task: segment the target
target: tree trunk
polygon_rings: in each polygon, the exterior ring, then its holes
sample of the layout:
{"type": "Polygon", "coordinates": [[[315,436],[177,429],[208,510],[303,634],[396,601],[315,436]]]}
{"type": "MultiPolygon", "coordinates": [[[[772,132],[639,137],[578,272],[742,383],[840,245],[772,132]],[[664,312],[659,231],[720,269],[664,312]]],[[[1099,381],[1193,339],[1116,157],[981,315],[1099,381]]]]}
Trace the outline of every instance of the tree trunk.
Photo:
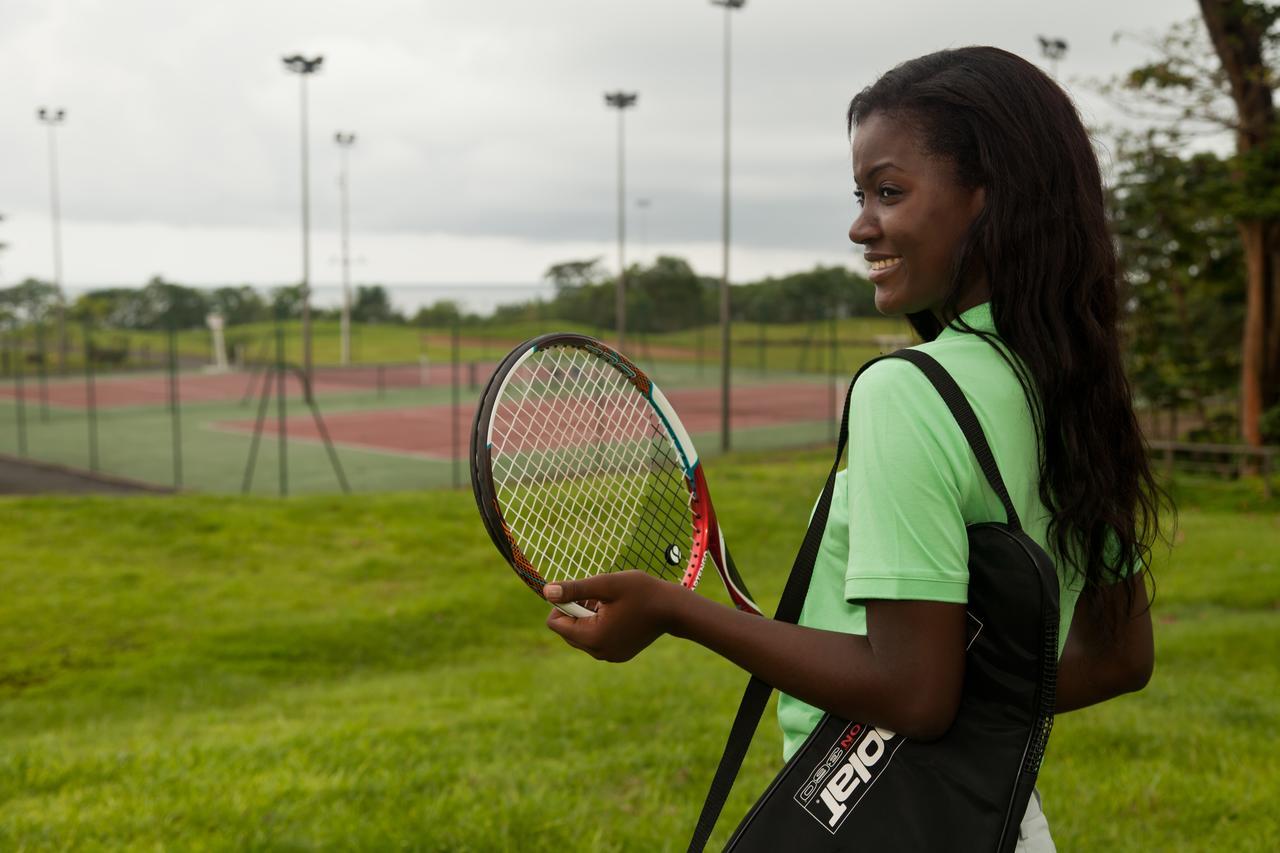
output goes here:
{"type": "MultiPolygon", "coordinates": [[[[1242,341],[1241,406],[1241,436],[1248,445],[1257,446],[1262,443],[1260,418],[1264,410],[1280,402],[1280,262],[1280,229],[1274,221],[1243,218],[1238,222],[1246,260],[1246,312],[1242,341]]],[[[1228,78],[1237,113],[1237,152],[1242,155],[1276,144],[1277,125],[1269,74],[1263,55],[1263,42],[1268,24],[1260,8],[1243,0],[1198,0],[1212,43],[1228,78]]]]}

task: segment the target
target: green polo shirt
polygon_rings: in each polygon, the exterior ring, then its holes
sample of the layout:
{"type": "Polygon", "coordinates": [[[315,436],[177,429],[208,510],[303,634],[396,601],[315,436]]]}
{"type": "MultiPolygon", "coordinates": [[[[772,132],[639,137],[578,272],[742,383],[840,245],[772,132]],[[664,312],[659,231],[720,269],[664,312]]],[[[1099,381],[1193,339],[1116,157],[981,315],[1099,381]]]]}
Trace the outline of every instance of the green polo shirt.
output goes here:
{"type": "MultiPolygon", "coordinates": [[[[957,603],[967,602],[968,524],[1005,520],[1005,512],[944,401],[917,366],[891,358],[869,368],[856,383],[850,404],[848,465],[838,475],[828,521],[799,623],[805,626],[865,635],[867,599],[922,600],[957,603]]],[[[951,325],[933,341],[915,347],[936,359],[959,384],[977,415],[1025,531],[1056,559],[1061,587],[1059,654],[1066,637],[1080,587],[1064,582],[1063,565],[1045,538],[1050,517],[1038,494],[1038,449],[1028,402],[1013,371],[987,341],[951,325]]],[[[778,717],[784,736],[784,758],[790,759],[823,715],[820,710],[783,693],[778,701],[778,717]]],[[[970,327],[995,334],[989,303],[977,306],[960,315],[970,327]]]]}

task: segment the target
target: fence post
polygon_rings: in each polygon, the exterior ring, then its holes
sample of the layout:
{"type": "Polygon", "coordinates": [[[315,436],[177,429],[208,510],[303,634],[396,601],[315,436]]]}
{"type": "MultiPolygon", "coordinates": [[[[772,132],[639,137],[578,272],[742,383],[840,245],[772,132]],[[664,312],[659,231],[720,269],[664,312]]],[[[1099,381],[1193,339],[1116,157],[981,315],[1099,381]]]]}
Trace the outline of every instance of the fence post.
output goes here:
{"type": "Polygon", "coordinates": [[[179,397],[176,337],[176,330],[171,320],[168,330],[168,354],[169,396],[172,430],[174,490],[181,490],[183,478],[181,428],[179,397]]]}
{"type": "Polygon", "coordinates": [[[49,421],[48,388],[44,329],[43,320],[37,322],[35,329],[41,406],[41,420],[46,423],[49,421]]]}
{"type": "Polygon", "coordinates": [[[19,455],[25,458],[28,454],[26,427],[24,373],[23,355],[20,340],[16,334],[11,339],[14,354],[13,359],[14,367],[15,401],[18,429],[19,455]]]}
{"type": "Polygon", "coordinates": [[[83,331],[85,358],[86,396],[90,470],[94,472],[98,471],[98,435],[94,362],[95,352],[92,339],[91,320],[85,319],[83,326],[83,331]]]}
{"type": "MultiPolygon", "coordinates": [[[[766,374],[767,370],[766,365],[766,343],[765,339],[766,331],[766,326],[762,315],[758,325],[757,348],[757,364],[758,370],[762,376],[766,374]]],[[[763,301],[761,304],[761,312],[763,316],[763,301]]]]}
{"type": "Polygon", "coordinates": [[[277,323],[276,332],[276,362],[278,430],[278,452],[279,456],[278,475],[279,496],[284,497],[288,495],[286,396],[285,338],[283,328],[277,323]]]}
{"type": "Polygon", "coordinates": [[[838,303],[834,299],[827,309],[830,311],[829,332],[828,384],[828,428],[829,440],[834,442],[836,438],[836,364],[838,349],[837,343],[838,325],[838,303]]]}
{"type": "Polygon", "coordinates": [[[460,410],[460,333],[458,323],[455,321],[452,327],[451,336],[451,344],[452,386],[451,392],[452,402],[451,410],[452,482],[454,488],[461,488],[459,408],[460,410]]]}

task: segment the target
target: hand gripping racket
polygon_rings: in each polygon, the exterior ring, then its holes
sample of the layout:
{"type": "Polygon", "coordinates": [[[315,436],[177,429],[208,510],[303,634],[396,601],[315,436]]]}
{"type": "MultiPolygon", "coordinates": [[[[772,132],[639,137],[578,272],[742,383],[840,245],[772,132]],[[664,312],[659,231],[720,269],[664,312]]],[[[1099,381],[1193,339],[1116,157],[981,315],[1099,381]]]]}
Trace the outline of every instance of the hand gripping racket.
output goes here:
{"type": "MultiPolygon", "coordinates": [[[[506,355],[487,384],[477,412],[471,442],[471,478],[478,507],[493,543],[523,581],[541,596],[545,583],[631,569],[641,570],[695,589],[707,555],[711,557],[735,607],[760,614],[726,549],[696,450],[670,403],[656,385],[626,357],[596,339],[577,334],[555,333],[529,340],[506,355]]],[[[572,603],[557,607],[571,616],[592,616],[592,611],[572,603]]]]}

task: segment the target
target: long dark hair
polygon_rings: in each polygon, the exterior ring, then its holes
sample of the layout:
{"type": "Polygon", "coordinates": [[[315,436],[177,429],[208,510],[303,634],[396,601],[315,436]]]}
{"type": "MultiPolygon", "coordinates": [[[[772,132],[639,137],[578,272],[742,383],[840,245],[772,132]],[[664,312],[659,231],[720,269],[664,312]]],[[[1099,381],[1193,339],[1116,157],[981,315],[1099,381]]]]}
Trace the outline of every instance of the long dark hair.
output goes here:
{"type": "MultiPolygon", "coordinates": [[[[1131,567],[1149,567],[1165,494],[1154,481],[1121,359],[1116,255],[1106,220],[1101,174],[1089,137],[1070,98],[1053,80],[1025,59],[993,47],[969,47],[928,54],[895,67],[853,98],[848,111],[848,131],[874,112],[898,117],[917,132],[923,151],[953,162],[957,179],[965,188],[984,187],[985,204],[958,250],[944,313],[953,318],[964,287],[979,274],[986,273],[998,341],[960,321],[957,325],[986,339],[1010,364],[1028,396],[1040,449],[1039,494],[1052,515],[1048,535],[1061,560],[1083,575],[1086,599],[1097,604],[1096,591],[1125,578],[1131,567]]],[[[932,312],[908,316],[920,337],[931,341],[943,328],[932,312]]]]}

